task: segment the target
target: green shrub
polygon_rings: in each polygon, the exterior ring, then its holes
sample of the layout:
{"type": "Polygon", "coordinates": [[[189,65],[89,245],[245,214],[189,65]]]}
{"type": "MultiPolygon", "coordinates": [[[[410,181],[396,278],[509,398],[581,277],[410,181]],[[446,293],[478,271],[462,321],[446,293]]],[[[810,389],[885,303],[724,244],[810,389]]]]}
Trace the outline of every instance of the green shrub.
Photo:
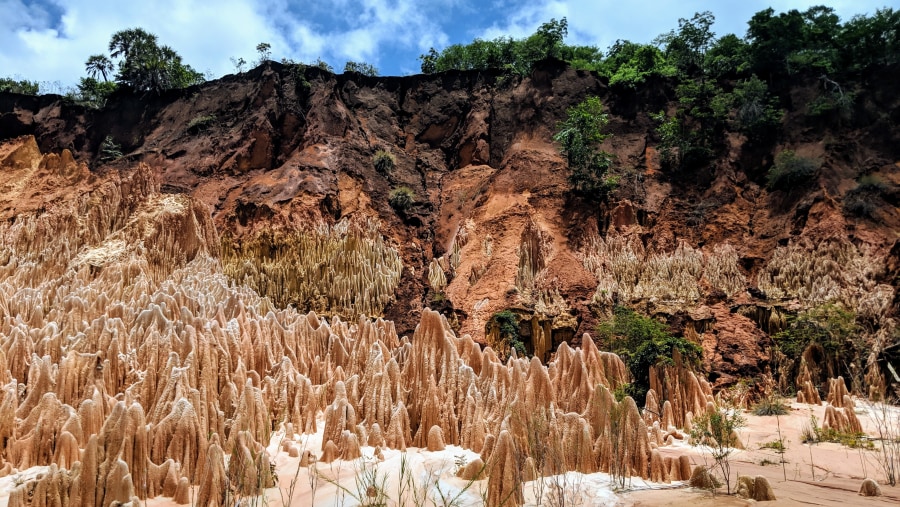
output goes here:
{"type": "Polygon", "coordinates": [[[187,127],[188,132],[197,133],[207,129],[214,124],[216,120],[216,116],[212,114],[208,115],[199,115],[191,119],[188,124],[187,127]]]}
{"type": "Polygon", "coordinates": [[[525,357],[527,353],[525,346],[521,339],[519,332],[519,316],[510,310],[504,310],[494,314],[491,319],[498,327],[500,339],[506,343],[510,349],[516,350],[518,356],[525,357]]]}
{"type": "Polygon", "coordinates": [[[759,444],[760,449],[770,449],[774,450],[779,453],[785,451],[786,447],[782,440],[775,440],[759,444]]]}
{"type": "Polygon", "coordinates": [[[875,175],[865,175],[859,178],[856,190],[865,192],[882,193],[888,190],[889,186],[883,179],[875,175]]]}
{"type": "Polygon", "coordinates": [[[403,212],[411,208],[414,203],[415,197],[414,193],[409,187],[402,186],[391,191],[389,195],[389,203],[396,211],[403,212]]]}
{"type": "Polygon", "coordinates": [[[872,218],[877,209],[876,204],[872,201],[872,197],[858,192],[851,192],[844,198],[843,207],[848,214],[860,217],[865,217],[872,218]]]}
{"type": "Polygon", "coordinates": [[[671,364],[675,349],[679,351],[686,364],[698,365],[702,355],[702,347],[682,337],[672,336],[661,322],[641,315],[626,307],[618,306],[614,309],[614,320],[598,325],[598,335],[608,350],[620,355],[629,368],[633,380],[628,393],[639,405],[643,405],[649,385],[649,373],[650,367],[659,363],[671,364]]]}
{"type": "Polygon", "coordinates": [[[38,95],[39,91],[39,85],[37,82],[33,82],[26,80],[17,80],[10,78],[0,78],[0,92],[7,92],[28,95],[38,95]]]}
{"type": "Polygon", "coordinates": [[[379,71],[374,65],[367,63],[363,62],[347,61],[344,68],[345,73],[349,72],[353,72],[368,76],[374,77],[379,75],[379,71]]]}
{"type": "Polygon", "coordinates": [[[802,443],[817,443],[828,442],[837,443],[850,448],[874,449],[874,443],[863,433],[847,433],[841,432],[833,428],[824,428],[819,426],[817,419],[814,415],[811,415],[809,424],[804,427],[801,432],[801,439],[802,443]]]}
{"type": "Polygon", "coordinates": [[[101,144],[98,155],[101,162],[110,162],[122,157],[123,153],[119,144],[115,142],[112,136],[107,136],[101,144]]]}
{"type": "Polygon", "coordinates": [[[771,190],[782,190],[789,191],[794,187],[805,183],[811,180],[821,166],[821,162],[816,160],[796,155],[794,151],[790,150],[783,150],[776,157],[775,162],[768,172],[767,177],[767,187],[771,190]]]}
{"type": "Polygon", "coordinates": [[[382,149],[378,149],[373,157],[373,163],[376,170],[383,174],[388,174],[392,173],[395,167],[396,159],[394,155],[390,152],[382,149]]]}

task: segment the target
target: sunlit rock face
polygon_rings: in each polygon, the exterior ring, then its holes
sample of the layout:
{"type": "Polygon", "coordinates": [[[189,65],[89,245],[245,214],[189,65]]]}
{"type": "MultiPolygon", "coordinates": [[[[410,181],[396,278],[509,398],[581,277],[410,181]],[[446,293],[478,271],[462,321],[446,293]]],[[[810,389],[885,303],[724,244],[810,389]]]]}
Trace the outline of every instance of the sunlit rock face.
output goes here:
{"type": "MultiPolygon", "coordinates": [[[[687,479],[688,469],[676,459],[652,452],[686,419],[685,411],[705,410],[712,401],[710,387],[677,367],[655,373],[654,380],[675,398],[651,396],[666,407],[662,421],[644,419],[630,397],[618,402],[612,393],[630,379],[620,357],[598,350],[589,338],[577,349],[563,343],[548,364],[513,356],[505,361],[467,336],[456,336],[444,316],[425,310],[413,337],[398,337],[392,322],[364,317],[349,321],[280,308],[223,272],[219,238],[206,207],[184,194],[162,194],[147,165],[95,174],[66,154],[41,156],[31,137],[0,144],[0,185],[6,206],[0,232],[0,433],[4,471],[49,467],[18,485],[10,496],[10,506],[43,505],[46,497],[70,505],[120,505],[162,495],[183,502],[192,486],[199,505],[219,505],[228,499],[255,495],[275,484],[278,472],[270,443],[275,432],[288,433],[283,448],[299,457],[294,434],[322,433],[321,448],[303,450],[306,461],[356,460],[363,446],[392,449],[461,447],[482,453],[483,469],[467,472],[486,481],[488,503],[498,505],[504,497],[521,504],[523,473],[532,478],[570,471],[609,471],[666,481],[687,479]]],[[[377,269],[398,270],[391,255],[353,247],[373,255],[375,283],[389,283],[377,269]]]]}

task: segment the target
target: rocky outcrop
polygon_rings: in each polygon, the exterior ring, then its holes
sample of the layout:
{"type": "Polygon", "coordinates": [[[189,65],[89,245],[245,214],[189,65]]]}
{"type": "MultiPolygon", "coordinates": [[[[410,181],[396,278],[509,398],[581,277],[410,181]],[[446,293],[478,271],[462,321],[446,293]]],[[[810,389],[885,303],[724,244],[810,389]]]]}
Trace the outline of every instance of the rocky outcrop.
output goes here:
{"type": "MultiPolygon", "coordinates": [[[[503,77],[493,72],[450,72],[437,75],[371,79],[270,62],[250,72],[155,97],[116,95],[105,110],[85,110],[48,97],[0,96],[0,121],[7,136],[34,134],[36,141],[8,157],[18,173],[33,175],[29,196],[3,202],[36,209],[73,186],[48,187],[44,180],[73,181],[90,176],[90,167],[120,168],[146,162],[168,197],[187,195],[208,206],[225,246],[226,271],[283,304],[303,304],[302,309],[355,321],[357,311],[392,319],[401,335],[411,335],[425,307],[441,308],[460,332],[491,344],[490,318],[499,310],[512,309],[522,318],[521,333],[527,348],[545,361],[562,340],[576,343],[619,303],[667,316],[676,331],[697,335],[717,387],[732,384],[741,376],[763,374],[770,362],[765,343],[780,325],[770,318],[835,300],[875,325],[864,338],[875,354],[864,368],[874,389],[890,394],[878,356],[890,352],[891,339],[876,329],[890,327],[895,315],[895,281],[888,275],[900,216],[896,213],[898,142],[895,131],[860,119],[827,123],[788,108],[782,135],[770,143],[751,143],[738,133],[726,133],[716,161],[682,174],[661,168],[655,124],[648,115],[670,106],[667,82],[654,82],[635,94],[608,87],[599,77],[548,60],[527,77],[503,77]],[[610,116],[610,138],[603,147],[613,154],[620,188],[600,204],[570,194],[565,163],[550,137],[567,108],[589,95],[599,95],[610,116]],[[312,240],[297,234],[336,224],[375,224],[384,253],[400,260],[352,279],[339,270],[314,276],[369,294],[354,301],[298,279],[312,268],[276,261],[312,240]],[[821,162],[822,167],[808,186],[788,192],[766,188],[764,171],[784,148],[821,162]],[[857,179],[863,176],[879,181],[873,216],[857,216],[843,207],[842,199],[859,195],[857,179]],[[398,211],[389,206],[389,194],[402,186],[414,193],[412,207],[398,211]],[[99,146],[110,135],[127,156],[117,161],[101,160],[99,146]],[[37,169],[17,163],[39,148],[58,153],[37,169]],[[377,169],[372,158],[379,149],[393,156],[392,169],[377,169]],[[766,308],[744,316],[734,310],[766,308]]],[[[894,82],[883,75],[858,90],[856,118],[888,118],[900,105],[880,90],[894,82]]],[[[796,92],[818,97],[820,82],[799,80],[796,92]]]]}
{"type": "MultiPolygon", "coordinates": [[[[213,505],[255,495],[276,485],[270,446],[273,431],[284,431],[288,450],[296,432],[315,432],[322,416],[322,448],[313,450],[321,463],[358,460],[366,444],[402,450],[410,445],[436,452],[452,445],[482,451],[481,467],[468,467],[463,474],[487,478],[490,502],[522,501],[522,463],[529,461],[534,478],[562,473],[607,471],[665,481],[685,479],[682,464],[670,456],[663,459],[654,447],[664,445],[657,426],[648,426],[631,397],[617,401],[612,393],[630,380],[628,369],[617,355],[599,350],[588,335],[575,348],[562,342],[546,366],[537,358],[502,358],[467,335],[457,335],[446,317],[426,308],[412,337],[400,337],[390,321],[361,317],[354,323],[274,306],[255,291],[229,281],[215,255],[219,254],[215,227],[192,197],[161,194],[146,166],[107,174],[79,183],[84,188],[39,212],[20,213],[14,223],[0,226],[8,258],[0,270],[0,376],[9,381],[2,394],[4,463],[12,468],[50,466],[50,472],[23,483],[24,491],[48,490],[70,503],[108,507],[165,495],[182,504],[195,486],[199,505],[213,505]]],[[[675,377],[690,379],[687,392],[674,385],[669,390],[704,397],[708,386],[684,371],[676,357],[675,377]]],[[[18,506],[32,502],[17,489],[12,497],[18,506]]],[[[33,140],[23,138],[17,142],[27,148],[33,140]]]]}

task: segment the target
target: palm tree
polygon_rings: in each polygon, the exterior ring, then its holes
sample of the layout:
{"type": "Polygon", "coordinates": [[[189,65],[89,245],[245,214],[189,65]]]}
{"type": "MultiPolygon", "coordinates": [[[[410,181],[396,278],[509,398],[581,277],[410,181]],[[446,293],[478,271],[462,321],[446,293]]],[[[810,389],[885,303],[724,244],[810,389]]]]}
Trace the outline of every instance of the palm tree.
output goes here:
{"type": "Polygon", "coordinates": [[[101,74],[105,82],[109,81],[108,76],[113,70],[113,63],[106,55],[98,54],[97,55],[93,55],[88,58],[85,64],[87,73],[92,77],[96,79],[101,74]]]}
{"type": "Polygon", "coordinates": [[[121,57],[126,60],[135,55],[134,54],[157,46],[157,36],[140,28],[133,28],[120,31],[115,33],[110,40],[109,49],[112,58],[116,58],[121,57]]]}

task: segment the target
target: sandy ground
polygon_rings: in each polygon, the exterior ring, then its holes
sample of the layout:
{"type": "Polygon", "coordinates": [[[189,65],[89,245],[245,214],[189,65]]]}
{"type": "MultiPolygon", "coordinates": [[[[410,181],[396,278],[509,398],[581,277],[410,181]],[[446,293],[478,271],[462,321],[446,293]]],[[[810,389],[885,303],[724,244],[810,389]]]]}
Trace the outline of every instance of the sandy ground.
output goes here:
{"type": "MultiPolygon", "coordinates": [[[[878,463],[879,452],[848,448],[837,443],[805,444],[801,442],[801,430],[809,424],[811,414],[816,417],[820,426],[824,418],[825,407],[793,403],[789,415],[777,418],[773,416],[760,417],[744,413],[748,424],[739,433],[746,450],[737,451],[732,457],[732,469],[736,474],[767,477],[778,500],[764,504],[774,506],[810,506],[900,505],[900,487],[885,486],[884,475],[878,463]],[[884,496],[865,498],[857,494],[861,483],[865,477],[871,477],[880,483],[884,496]],[[761,444],[778,440],[778,422],[786,445],[784,469],[780,463],[780,455],[771,449],[761,448],[761,444]]],[[[715,498],[708,492],[687,488],[663,491],[651,488],[621,494],[624,505],[643,506],[701,507],[706,506],[744,506],[757,503],[719,494],[715,498]]],[[[856,412],[868,435],[875,433],[875,424],[863,402],[858,402],[856,412]]],[[[695,463],[702,463],[705,456],[697,450],[685,447],[661,450],[664,454],[673,452],[682,453],[690,452],[695,463]]],[[[888,407],[890,420],[900,424],[900,407],[888,407]]]]}
{"type": "MultiPolygon", "coordinates": [[[[374,458],[374,448],[364,446],[362,459],[349,462],[339,460],[330,464],[319,463],[312,469],[299,466],[299,458],[291,458],[280,446],[286,436],[281,432],[273,435],[268,449],[277,466],[278,487],[266,490],[262,497],[241,505],[353,507],[365,503],[372,484],[385,493],[387,506],[423,505],[467,507],[482,505],[488,481],[467,481],[454,476],[459,465],[476,458],[478,453],[452,446],[438,453],[412,448],[405,453],[393,450],[383,450],[383,461],[374,458]]],[[[824,407],[793,403],[790,415],[762,417],[746,414],[747,426],[739,432],[745,449],[736,451],[732,458],[732,473],[767,477],[778,500],[765,503],[772,506],[809,506],[900,505],[900,487],[884,486],[884,475],[878,464],[879,452],[852,449],[833,443],[810,445],[801,443],[801,431],[814,414],[820,423],[824,417],[824,407]],[[882,484],[883,497],[865,498],[856,494],[864,477],[872,477],[882,484]],[[780,463],[780,457],[773,449],[762,448],[761,444],[778,440],[779,422],[786,447],[784,468],[780,463]]],[[[535,481],[524,485],[526,506],[560,505],[551,498],[555,489],[565,491],[565,505],[588,507],[641,506],[701,507],[708,506],[747,506],[755,503],[724,494],[724,488],[716,495],[679,484],[657,484],[633,478],[625,491],[614,491],[606,474],[569,474],[544,479],[542,503],[536,501],[542,486],[535,481]]],[[[680,443],[660,450],[665,455],[690,454],[694,463],[713,462],[701,449],[680,443]]],[[[293,437],[300,447],[320,454],[324,422],[320,422],[318,434],[293,437]]],[[[876,427],[864,403],[858,403],[857,413],[867,433],[872,434],[876,427]]],[[[16,476],[0,478],[0,507],[5,506],[16,476]]],[[[174,505],[171,498],[156,498],[146,501],[146,507],[170,507],[174,505]]],[[[19,479],[35,476],[47,467],[35,467],[17,474],[19,479]]],[[[900,425],[900,407],[889,407],[891,420],[900,425]]]]}

